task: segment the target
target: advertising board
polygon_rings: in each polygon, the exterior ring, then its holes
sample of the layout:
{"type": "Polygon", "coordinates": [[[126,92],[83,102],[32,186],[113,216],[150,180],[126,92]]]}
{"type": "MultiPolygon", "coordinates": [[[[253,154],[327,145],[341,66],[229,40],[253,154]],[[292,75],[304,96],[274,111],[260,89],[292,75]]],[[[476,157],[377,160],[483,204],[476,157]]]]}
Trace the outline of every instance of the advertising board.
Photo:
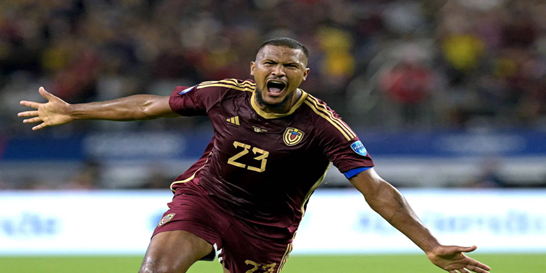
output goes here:
{"type": "MultiPolygon", "coordinates": [[[[60,254],[64,255],[115,254],[143,254],[149,242],[151,234],[173,196],[169,191],[134,190],[130,191],[96,191],[86,192],[64,191],[0,191],[0,255],[42,255],[60,254]]],[[[445,244],[478,245],[480,252],[546,252],[546,194],[546,190],[447,190],[403,189],[402,192],[424,224],[445,244]]],[[[408,253],[420,251],[415,245],[369,208],[361,194],[354,190],[319,190],[311,198],[294,243],[294,254],[385,253],[408,253]]]]}

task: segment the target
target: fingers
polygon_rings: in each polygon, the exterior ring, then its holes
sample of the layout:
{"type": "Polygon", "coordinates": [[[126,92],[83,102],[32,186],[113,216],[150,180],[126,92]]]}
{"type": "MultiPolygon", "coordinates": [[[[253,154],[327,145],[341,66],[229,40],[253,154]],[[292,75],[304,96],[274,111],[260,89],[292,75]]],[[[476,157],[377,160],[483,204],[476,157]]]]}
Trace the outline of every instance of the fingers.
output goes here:
{"type": "Polygon", "coordinates": [[[33,102],[29,101],[20,101],[20,104],[24,106],[31,107],[31,108],[38,109],[38,108],[40,104],[40,103],[33,102]]]}
{"type": "MultiPolygon", "coordinates": [[[[42,87],[39,88],[39,93],[45,98],[49,101],[50,101],[55,98],[55,96],[48,92],[42,87]]],[[[20,101],[20,103],[21,105],[33,108],[38,109],[39,105],[44,104],[30,101],[20,101]]]]}
{"type": "Polygon", "coordinates": [[[18,117],[33,117],[31,118],[25,119],[24,118],[23,123],[34,123],[43,121],[41,117],[39,117],[39,112],[37,111],[24,111],[26,112],[22,112],[18,113],[18,117]]]}
{"type": "Polygon", "coordinates": [[[31,118],[25,119],[24,118],[23,123],[34,123],[43,121],[41,117],[39,117],[39,112],[37,111],[24,111],[26,112],[22,112],[18,113],[18,117],[33,117],[31,118]]]}
{"type": "Polygon", "coordinates": [[[469,273],[473,272],[480,273],[487,273],[490,271],[487,271],[481,268],[469,266],[468,266],[461,269],[454,270],[450,270],[447,272],[452,273],[469,273]]]}
{"type": "MultiPolygon", "coordinates": [[[[38,116],[38,111],[28,111],[24,112],[18,113],[18,116],[21,117],[33,117],[31,118],[25,119],[24,118],[23,123],[32,123],[41,122],[43,121],[41,117],[38,116]]],[[[45,122],[33,127],[32,130],[38,130],[44,128],[48,126],[45,122]]]]}
{"type": "Polygon", "coordinates": [[[48,126],[47,124],[44,123],[46,122],[42,123],[38,125],[33,127],[32,130],[34,131],[39,130],[48,126]]]}
{"type": "Polygon", "coordinates": [[[488,272],[491,268],[488,266],[482,263],[472,259],[473,260],[470,260],[466,267],[467,268],[475,272],[482,273],[488,272]]]}
{"type": "Polygon", "coordinates": [[[468,267],[467,265],[468,270],[471,270],[467,272],[473,271],[471,272],[484,273],[488,273],[490,268],[487,270],[486,270],[482,268],[477,267],[469,265],[468,267]]]}
{"type": "MultiPolygon", "coordinates": [[[[48,126],[44,121],[39,115],[39,111],[26,111],[18,113],[18,117],[31,117],[23,120],[23,123],[32,123],[43,122],[33,127],[32,130],[39,130],[48,126]]],[[[31,108],[37,109],[45,103],[39,103],[31,101],[27,101],[23,100],[24,101],[20,101],[20,104],[31,108]]],[[[57,99],[55,96],[48,92],[42,87],[40,87],[39,90],[40,95],[47,99],[49,101],[57,99]]]]}
{"type": "Polygon", "coordinates": [[[36,117],[32,118],[23,120],[23,123],[33,123],[40,122],[43,120],[39,117],[36,117]]]}
{"type": "Polygon", "coordinates": [[[39,112],[37,111],[23,111],[25,112],[21,112],[16,116],[21,117],[34,117],[39,115],[39,112]]]}
{"type": "MultiPolygon", "coordinates": [[[[34,123],[43,121],[41,117],[39,117],[38,111],[24,111],[26,112],[21,112],[16,115],[19,117],[32,117],[23,120],[23,123],[34,123]]],[[[47,126],[43,123],[39,125],[33,127],[32,130],[39,130],[47,126]]]]}
{"type": "Polygon", "coordinates": [[[481,273],[489,273],[490,267],[486,265],[475,260],[470,260],[468,264],[462,268],[448,271],[451,273],[468,273],[472,272],[481,273]]]}
{"type": "Polygon", "coordinates": [[[476,250],[477,248],[477,247],[475,244],[474,246],[466,247],[459,247],[458,251],[463,252],[471,252],[476,250]]]}
{"type": "Polygon", "coordinates": [[[45,88],[41,87],[39,89],[39,93],[45,98],[49,100],[53,97],[53,95],[45,90],[45,88]]]}

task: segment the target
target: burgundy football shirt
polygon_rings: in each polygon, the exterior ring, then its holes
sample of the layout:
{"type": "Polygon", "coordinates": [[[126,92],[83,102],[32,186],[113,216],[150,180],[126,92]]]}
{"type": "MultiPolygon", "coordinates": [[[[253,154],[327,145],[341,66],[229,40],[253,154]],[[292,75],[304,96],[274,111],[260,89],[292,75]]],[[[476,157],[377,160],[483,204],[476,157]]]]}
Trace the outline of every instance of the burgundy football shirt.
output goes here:
{"type": "Polygon", "coordinates": [[[227,80],[204,82],[190,88],[177,87],[170,97],[170,105],[173,111],[183,116],[206,115],[210,118],[214,131],[214,136],[200,159],[170,186],[173,191],[183,188],[194,193],[209,195],[234,216],[248,222],[288,229],[293,233],[301,220],[306,204],[313,191],[320,185],[331,162],[343,173],[373,166],[373,162],[355,133],[343,122],[339,116],[322,101],[303,91],[295,105],[285,114],[266,113],[258,108],[254,100],[255,83],[250,80],[225,79],[227,80]]]}

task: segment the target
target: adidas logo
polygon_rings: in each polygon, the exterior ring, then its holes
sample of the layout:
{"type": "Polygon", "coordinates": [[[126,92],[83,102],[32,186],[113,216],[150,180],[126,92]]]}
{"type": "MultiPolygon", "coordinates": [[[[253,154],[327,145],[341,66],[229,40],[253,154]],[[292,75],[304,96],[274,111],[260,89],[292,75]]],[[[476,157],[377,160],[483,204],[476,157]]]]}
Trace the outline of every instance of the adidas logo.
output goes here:
{"type": "Polygon", "coordinates": [[[235,117],[228,118],[227,120],[228,122],[236,125],[240,125],[239,120],[239,116],[235,116],[235,117]]]}

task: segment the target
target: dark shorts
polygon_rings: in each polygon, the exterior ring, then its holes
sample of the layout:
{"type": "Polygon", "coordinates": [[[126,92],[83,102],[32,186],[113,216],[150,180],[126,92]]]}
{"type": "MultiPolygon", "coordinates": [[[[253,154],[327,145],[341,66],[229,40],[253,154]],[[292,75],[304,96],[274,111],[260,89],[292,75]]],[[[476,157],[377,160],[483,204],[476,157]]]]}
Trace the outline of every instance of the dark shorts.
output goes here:
{"type": "MultiPolygon", "coordinates": [[[[292,248],[291,240],[282,240],[274,239],[276,234],[272,234],[271,238],[266,238],[255,230],[264,231],[264,227],[257,227],[241,221],[230,215],[213,201],[210,197],[184,194],[178,193],[168,205],[169,209],[163,215],[162,219],[154,231],[152,236],[165,231],[182,230],[187,231],[209,242],[214,248],[219,261],[232,273],[243,273],[280,272],[292,248]]],[[[204,259],[215,258],[208,256],[204,259]]]]}

